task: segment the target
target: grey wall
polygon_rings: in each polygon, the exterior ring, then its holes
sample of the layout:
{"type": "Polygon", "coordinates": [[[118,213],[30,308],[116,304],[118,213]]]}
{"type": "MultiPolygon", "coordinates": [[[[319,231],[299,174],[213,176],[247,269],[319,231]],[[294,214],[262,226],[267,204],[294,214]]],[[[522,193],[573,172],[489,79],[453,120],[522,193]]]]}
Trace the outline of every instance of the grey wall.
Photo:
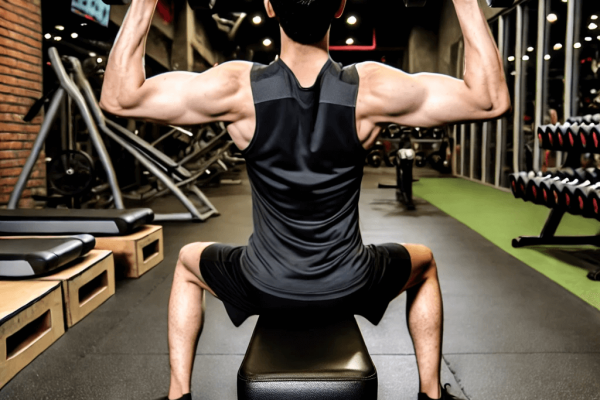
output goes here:
{"type": "Polygon", "coordinates": [[[426,72],[437,72],[438,56],[438,35],[421,27],[416,27],[412,29],[409,37],[408,46],[408,65],[407,72],[411,73],[426,72]]]}

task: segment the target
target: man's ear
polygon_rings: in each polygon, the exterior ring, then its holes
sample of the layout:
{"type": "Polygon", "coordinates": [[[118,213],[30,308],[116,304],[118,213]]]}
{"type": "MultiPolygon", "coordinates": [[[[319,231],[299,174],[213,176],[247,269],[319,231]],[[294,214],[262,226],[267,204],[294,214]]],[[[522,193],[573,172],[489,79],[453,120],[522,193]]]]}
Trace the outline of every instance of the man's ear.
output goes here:
{"type": "MultiPolygon", "coordinates": [[[[270,0],[264,0],[264,4],[267,14],[269,18],[275,18],[276,16],[271,3],[270,0]]],[[[344,2],[346,1],[344,0],[343,0],[344,2]]]]}
{"type": "MultiPolygon", "coordinates": [[[[335,17],[337,19],[341,18],[344,12],[346,4],[347,4],[347,0],[342,0],[341,3],[339,10],[336,12],[335,17]]],[[[267,1],[269,0],[265,0],[267,1]]]]}

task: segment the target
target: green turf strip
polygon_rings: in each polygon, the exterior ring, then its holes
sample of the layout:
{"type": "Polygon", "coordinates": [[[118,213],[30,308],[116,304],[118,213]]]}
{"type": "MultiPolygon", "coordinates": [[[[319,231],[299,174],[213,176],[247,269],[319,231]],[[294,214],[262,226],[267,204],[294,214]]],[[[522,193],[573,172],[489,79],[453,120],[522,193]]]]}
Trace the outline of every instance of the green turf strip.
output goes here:
{"type": "MultiPolygon", "coordinates": [[[[511,244],[512,239],[521,236],[535,236],[539,235],[549,213],[549,209],[513,197],[511,193],[501,191],[494,188],[459,178],[425,178],[414,184],[414,194],[424,199],[454,218],[471,228],[502,249],[554,281],[600,310],[600,283],[589,280],[586,275],[589,271],[564,262],[544,253],[526,248],[514,249],[511,244]]],[[[562,236],[583,235],[596,235],[600,230],[600,222],[578,216],[566,215],[559,226],[557,234],[562,236]]]]}

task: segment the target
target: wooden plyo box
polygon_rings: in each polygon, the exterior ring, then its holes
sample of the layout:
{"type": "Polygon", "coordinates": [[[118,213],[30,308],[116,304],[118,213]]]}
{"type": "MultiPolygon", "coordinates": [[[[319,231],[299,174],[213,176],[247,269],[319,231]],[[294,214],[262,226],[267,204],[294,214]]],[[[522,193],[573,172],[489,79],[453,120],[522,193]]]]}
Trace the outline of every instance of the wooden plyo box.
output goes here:
{"type": "Polygon", "coordinates": [[[73,266],[69,267],[55,274],[37,279],[41,281],[61,281],[63,290],[66,327],[71,327],[80,321],[112,296],[115,292],[115,275],[113,254],[109,251],[93,250],[86,256],[74,262],[73,266]]]}
{"type": "Polygon", "coordinates": [[[124,268],[124,275],[129,278],[138,278],[145,273],[160,263],[164,258],[163,230],[162,226],[146,225],[131,235],[116,237],[96,237],[96,249],[109,250],[113,252],[115,259],[115,263],[120,267],[124,268]]]}
{"type": "Polygon", "coordinates": [[[0,389],[21,370],[64,334],[65,330],[61,286],[60,282],[26,281],[0,281],[0,389]]]}

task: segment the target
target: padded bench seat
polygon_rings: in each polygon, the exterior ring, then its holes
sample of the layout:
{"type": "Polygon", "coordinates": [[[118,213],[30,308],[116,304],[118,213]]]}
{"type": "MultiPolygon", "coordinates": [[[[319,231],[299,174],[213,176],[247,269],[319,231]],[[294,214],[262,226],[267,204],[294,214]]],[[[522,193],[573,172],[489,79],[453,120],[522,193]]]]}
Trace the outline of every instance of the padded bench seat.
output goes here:
{"type": "Polygon", "coordinates": [[[0,210],[0,235],[57,235],[88,234],[96,236],[122,236],[130,234],[140,227],[151,223],[154,219],[154,212],[150,209],[134,209],[120,210],[112,209],[102,210],[86,209],[82,210],[78,209],[19,209],[15,210],[0,210]]]}
{"type": "Polygon", "coordinates": [[[308,318],[298,318],[288,321],[271,317],[267,318],[263,316],[259,319],[244,360],[238,372],[238,400],[377,400],[378,382],[376,369],[371,359],[356,321],[353,316],[323,320],[312,320],[308,318]]]}
{"type": "Polygon", "coordinates": [[[47,275],[68,264],[76,259],[89,253],[95,246],[95,238],[90,235],[78,235],[70,237],[11,239],[0,239],[0,278],[28,278],[47,275]]]}

